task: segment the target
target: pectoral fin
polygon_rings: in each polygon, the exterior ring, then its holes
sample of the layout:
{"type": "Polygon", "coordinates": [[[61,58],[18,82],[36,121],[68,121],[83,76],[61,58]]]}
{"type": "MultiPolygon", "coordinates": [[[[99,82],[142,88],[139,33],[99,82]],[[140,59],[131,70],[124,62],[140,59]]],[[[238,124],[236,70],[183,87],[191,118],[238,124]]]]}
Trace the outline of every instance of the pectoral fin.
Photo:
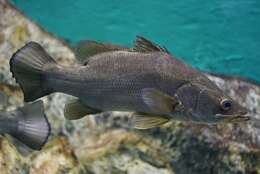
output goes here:
{"type": "Polygon", "coordinates": [[[83,64],[87,64],[88,60],[91,56],[105,52],[114,51],[122,50],[126,50],[128,49],[117,45],[106,43],[99,43],[95,41],[87,40],[85,40],[80,42],[76,45],[75,50],[76,57],[79,62],[83,64]]]}
{"type": "Polygon", "coordinates": [[[169,120],[168,118],[160,116],[153,116],[145,115],[141,115],[138,113],[134,113],[132,117],[131,124],[131,126],[137,129],[148,129],[161,126],[162,125],[168,122],[169,120]]]}
{"type": "Polygon", "coordinates": [[[181,105],[179,101],[176,97],[171,96],[153,88],[146,88],[142,90],[142,97],[144,102],[151,110],[157,114],[164,114],[171,113],[177,111],[177,106],[181,105]]]}
{"type": "Polygon", "coordinates": [[[139,52],[153,52],[157,51],[169,53],[169,52],[166,48],[162,48],[162,47],[148,40],[143,37],[139,36],[137,36],[133,50],[139,52]]]}
{"type": "Polygon", "coordinates": [[[66,104],[64,110],[64,115],[66,119],[73,120],[79,119],[87,115],[91,114],[95,114],[101,112],[98,110],[85,105],[78,99],[70,99],[66,104]]]}

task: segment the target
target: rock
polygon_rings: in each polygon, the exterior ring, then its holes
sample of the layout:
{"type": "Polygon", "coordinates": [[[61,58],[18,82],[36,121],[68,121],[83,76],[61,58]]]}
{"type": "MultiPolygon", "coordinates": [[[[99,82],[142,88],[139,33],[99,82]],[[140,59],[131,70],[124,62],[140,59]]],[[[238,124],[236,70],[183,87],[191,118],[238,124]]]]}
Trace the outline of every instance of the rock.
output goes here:
{"type": "Polygon", "coordinates": [[[17,47],[18,47],[20,43],[24,43],[25,42],[28,37],[29,39],[29,33],[28,29],[26,25],[20,25],[22,26],[17,26],[14,31],[11,37],[11,41],[14,46],[17,47]]]}
{"type": "Polygon", "coordinates": [[[10,143],[6,138],[2,137],[0,137],[0,169],[1,173],[6,174],[17,174],[26,173],[27,169],[25,162],[21,156],[16,150],[14,146],[15,145],[10,144],[10,143]]]}
{"type": "Polygon", "coordinates": [[[4,34],[2,33],[0,33],[0,45],[4,42],[5,38],[4,39],[4,34]]]}
{"type": "MultiPolygon", "coordinates": [[[[73,174],[82,173],[100,174],[105,173],[148,174],[189,174],[228,173],[232,174],[245,173],[260,173],[260,85],[237,78],[208,74],[210,78],[233,98],[244,106],[249,108],[253,119],[247,123],[211,125],[204,125],[174,121],[162,127],[143,131],[139,131],[129,128],[127,124],[129,113],[117,112],[110,112],[89,116],[77,121],[68,121],[63,118],[63,111],[64,105],[69,96],[62,94],[54,94],[43,98],[46,112],[52,127],[52,135],[45,147],[40,151],[24,156],[18,152],[13,144],[4,137],[0,137],[0,168],[1,174],[8,173],[69,173],[73,174]]],[[[41,43],[55,59],[65,65],[72,65],[75,61],[74,55],[69,45],[44,30],[25,16],[4,0],[0,0],[0,90],[7,95],[7,104],[0,109],[9,110],[23,104],[23,93],[12,77],[9,68],[9,59],[13,53],[27,42],[32,40],[41,43]]]]}
{"type": "Polygon", "coordinates": [[[44,173],[58,174],[62,173],[71,174],[78,173],[78,162],[76,157],[69,143],[66,138],[62,137],[59,137],[52,141],[40,152],[36,155],[31,157],[32,164],[31,165],[30,170],[30,174],[46,174],[44,173]]]}

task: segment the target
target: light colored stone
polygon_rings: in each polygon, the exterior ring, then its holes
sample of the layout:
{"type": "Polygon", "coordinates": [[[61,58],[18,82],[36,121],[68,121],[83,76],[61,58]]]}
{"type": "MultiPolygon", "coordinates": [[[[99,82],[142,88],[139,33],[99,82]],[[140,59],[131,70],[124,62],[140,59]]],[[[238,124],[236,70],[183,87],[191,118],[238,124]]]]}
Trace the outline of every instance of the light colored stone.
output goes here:
{"type": "Polygon", "coordinates": [[[30,160],[32,163],[30,169],[30,174],[51,174],[49,173],[56,174],[63,173],[70,174],[74,174],[78,173],[78,165],[79,165],[76,157],[74,154],[73,149],[71,148],[69,143],[66,138],[60,137],[62,138],[57,138],[49,143],[43,150],[36,155],[31,157],[30,160]]]}
{"type": "Polygon", "coordinates": [[[0,137],[0,173],[3,174],[20,174],[26,172],[25,163],[23,159],[20,155],[16,150],[14,146],[5,138],[4,137],[0,137]]]}

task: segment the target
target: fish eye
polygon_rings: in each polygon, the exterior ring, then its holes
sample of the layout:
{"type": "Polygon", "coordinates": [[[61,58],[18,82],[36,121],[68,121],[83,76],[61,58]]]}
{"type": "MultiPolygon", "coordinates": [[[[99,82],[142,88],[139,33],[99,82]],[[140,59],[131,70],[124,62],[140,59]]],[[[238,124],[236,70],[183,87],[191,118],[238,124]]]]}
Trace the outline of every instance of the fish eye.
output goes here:
{"type": "Polygon", "coordinates": [[[232,103],[231,100],[227,99],[223,99],[221,102],[221,108],[224,110],[228,110],[232,107],[232,103]]]}

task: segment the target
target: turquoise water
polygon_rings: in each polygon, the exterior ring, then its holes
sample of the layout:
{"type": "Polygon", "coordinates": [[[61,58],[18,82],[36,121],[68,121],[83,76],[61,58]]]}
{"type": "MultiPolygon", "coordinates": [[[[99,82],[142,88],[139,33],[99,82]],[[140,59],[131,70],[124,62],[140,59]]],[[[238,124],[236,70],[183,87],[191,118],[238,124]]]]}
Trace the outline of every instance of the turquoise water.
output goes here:
{"type": "Polygon", "coordinates": [[[99,0],[94,1],[84,0],[22,0],[13,0],[13,3],[27,15],[49,31],[73,43],[85,39],[91,39],[108,42],[112,42],[128,46],[131,46],[136,35],[141,35],[155,41],[168,48],[172,53],[186,62],[204,71],[241,76],[245,78],[252,79],[260,82],[260,0],[204,0],[200,1],[196,0],[166,0],[162,1],[142,0],[123,1],[121,0],[99,0]]]}

